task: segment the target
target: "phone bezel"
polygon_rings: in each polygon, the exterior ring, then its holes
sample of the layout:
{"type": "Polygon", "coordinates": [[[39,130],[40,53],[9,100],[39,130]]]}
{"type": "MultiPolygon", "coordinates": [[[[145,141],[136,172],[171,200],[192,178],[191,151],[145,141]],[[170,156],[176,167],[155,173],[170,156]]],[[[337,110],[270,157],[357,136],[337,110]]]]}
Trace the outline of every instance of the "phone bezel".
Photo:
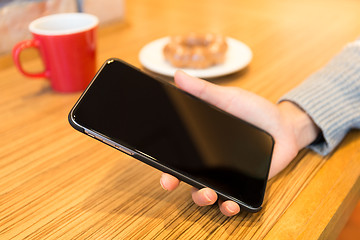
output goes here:
{"type": "MultiPolygon", "coordinates": [[[[149,75],[137,68],[117,58],[110,58],[103,64],[87,87],[81,95],[69,113],[68,118],[70,125],[75,129],[81,132],[126,154],[134,158],[159,170],[170,174],[176,177],[180,180],[189,184],[199,189],[209,186],[196,180],[182,173],[160,163],[150,156],[140,151],[133,149],[129,146],[125,146],[113,140],[109,137],[90,129],[88,129],[76,122],[74,118],[74,112],[78,105],[81,101],[83,97],[105,67],[115,61],[120,62],[148,76],[149,75]]],[[[218,195],[218,197],[224,200],[231,200],[239,204],[242,210],[253,213],[261,210],[265,195],[265,191],[267,183],[265,183],[264,191],[262,200],[260,206],[256,207],[250,205],[238,199],[223,193],[221,191],[214,189],[214,190],[218,195]]],[[[188,95],[193,96],[186,92],[178,88],[172,84],[168,82],[153,76],[149,76],[153,79],[160,82],[171,86],[188,95]]],[[[273,151],[274,145],[274,140],[272,136],[267,133],[271,137],[272,143],[271,156],[273,151]]],[[[215,107],[210,104],[198,98],[196,98],[200,101],[202,101],[211,106],[215,107]]],[[[264,132],[265,131],[252,125],[254,127],[264,132]]],[[[269,167],[271,163],[271,158],[270,156],[269,167]]],[[[219,109],[223,112],[223,110],[219,109]]]]}

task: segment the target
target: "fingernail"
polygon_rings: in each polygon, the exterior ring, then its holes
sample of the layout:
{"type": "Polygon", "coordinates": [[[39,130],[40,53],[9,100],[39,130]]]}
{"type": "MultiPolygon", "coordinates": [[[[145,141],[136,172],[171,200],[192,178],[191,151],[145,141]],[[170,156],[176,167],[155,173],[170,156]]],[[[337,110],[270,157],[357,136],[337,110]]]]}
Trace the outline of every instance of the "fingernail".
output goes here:
{"type": "Polygon", "coordinates": [[[236,206],[233,204],[227,204],[226,206],[226,210],[230,213],[234,213],[238,210],[237,206],[236,206]]]}
{"type": "Polygon", "coordinates": [[[204,195],[207,202],[210,203],[212,202],[211,195],[208,191],[205,191],[204,195]]]}
{"type": "Polygon", "coordinates": [[[160,184],[163,189],[167,191],[167,190],[162,181],[162,178],[160,178],[160,184]]]}

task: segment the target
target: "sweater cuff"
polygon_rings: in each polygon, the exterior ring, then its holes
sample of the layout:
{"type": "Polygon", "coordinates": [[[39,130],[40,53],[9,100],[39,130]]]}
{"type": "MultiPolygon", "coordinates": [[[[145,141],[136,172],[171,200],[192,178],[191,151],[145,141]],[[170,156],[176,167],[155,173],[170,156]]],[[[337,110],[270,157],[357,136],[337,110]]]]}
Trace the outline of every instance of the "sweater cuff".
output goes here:
{"type": "Polygon", "coordinates": [[[359,40],[349,44],[323,68],[312,75],[300,85],[282,97],[279,101],[290,101],[295,103],[307,113],[321,130],[323,137],[323,141],[319,141],[307,146],[321,155],[326,155],[332,151],[341,141],[349,130],[353,128],[360,128],[360,42],[359,40]]]}

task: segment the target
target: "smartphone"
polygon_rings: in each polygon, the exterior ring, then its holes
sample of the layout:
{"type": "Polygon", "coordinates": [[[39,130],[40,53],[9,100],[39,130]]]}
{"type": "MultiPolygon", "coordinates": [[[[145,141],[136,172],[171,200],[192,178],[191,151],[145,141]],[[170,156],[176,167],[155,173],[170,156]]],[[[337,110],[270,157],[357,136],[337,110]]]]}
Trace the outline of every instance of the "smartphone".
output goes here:
{"type": "Polygon", "coordinates": [[[261,209],[266,187],[274,143],[273,137],[266,132],[200,99],[181,90],[169,82],[150,76],[120,59],[113,58],[106,61],[76,103],[69,114],[69,122],[77,130],[125,153],[145,163],[162,171],[173,175],[182,181],[198,188],[208,187],[214,189],[220,198],[237,202],[243,211],[256,212],[261,209]]]}

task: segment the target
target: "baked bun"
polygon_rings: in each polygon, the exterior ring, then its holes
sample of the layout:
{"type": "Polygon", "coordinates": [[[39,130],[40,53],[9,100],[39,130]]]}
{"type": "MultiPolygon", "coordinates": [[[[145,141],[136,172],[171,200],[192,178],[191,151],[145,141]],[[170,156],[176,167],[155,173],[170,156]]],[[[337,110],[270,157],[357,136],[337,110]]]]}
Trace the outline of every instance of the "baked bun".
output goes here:
{"type": "Polygon", "coordinates": [[[228,46],[225,37],[217,34],[206,34],[190,33],[190,34],[175,36],[171,37],[169,43],[164,47],[163,51],[165,58],[169,63],[175,67],[182,68],[204,69],[224,62],[226,53],[228,46]]]}

